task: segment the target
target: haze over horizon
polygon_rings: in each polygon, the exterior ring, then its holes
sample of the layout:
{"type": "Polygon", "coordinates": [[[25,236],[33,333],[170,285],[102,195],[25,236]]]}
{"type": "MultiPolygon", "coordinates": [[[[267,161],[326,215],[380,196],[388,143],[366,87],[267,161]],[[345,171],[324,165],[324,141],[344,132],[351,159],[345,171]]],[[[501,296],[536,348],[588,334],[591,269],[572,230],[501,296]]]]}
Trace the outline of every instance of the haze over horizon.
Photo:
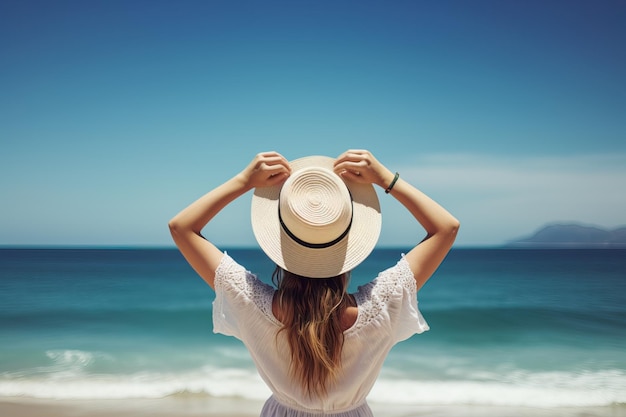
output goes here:
{"type": "MultiPolygon", "coordinates": [[[[0,3],[0,91],[0,194],[2,198],[0,241],[1,246],[172,246],[166,222],[186,205],[240,171],[258,151],[277,150],[290,159],[312,154],[336,156],[349,148],[369,148],[380,161],[448,208],[463,223],[456,246],[493,246],[526,236],[551,223],[578,223],[613,229],[626,225],[626,84],[622,81],[626,70],[626,5],[621,2],[554,1],[540,2],[459,1],[382,3],[367,1],[314,2],[166,1],[69,1],[47,2],[26,0],[0,3]]],[[[250,193],[219,214],[206,230],[206,236],[222,246],[255,246],[249,219],[250,193]]],[[[423,234],[408,213],[392,198],[379,192],[384,220],[379,246],[401,246],[415,243],[423,234]]]]}

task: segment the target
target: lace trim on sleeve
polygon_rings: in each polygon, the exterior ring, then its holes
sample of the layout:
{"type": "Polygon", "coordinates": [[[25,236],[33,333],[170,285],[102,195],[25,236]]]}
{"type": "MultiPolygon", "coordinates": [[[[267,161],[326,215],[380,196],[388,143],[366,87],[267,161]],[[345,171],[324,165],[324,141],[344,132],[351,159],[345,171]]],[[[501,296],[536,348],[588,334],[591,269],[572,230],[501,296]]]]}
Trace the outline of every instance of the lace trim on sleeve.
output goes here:
{"type": "Polygon", "coordinates": [[[215,281],[215,290],[222,293],[231,299],[237,300],[241,303],[252,302],[262,313],[273,321],[276,321],[273,316],[271,308],[274,289],[273,287],[260,281],[256,275],[247,270],[236,262],[226,252],[216,270],[215,281]]]}
{"type": "Polygon", "coordinates": [[[396,265],[380,273],[376,279],[369,283],[359,288],[355,295],[356,300],[359,307],[359,316],[355,324],[352,329],[357,330],[368,325],[381,317],[381,312],[385,310],[391,298],[405,291],[405,290],[416,297],[417,287],[413,274],[408,263],[403,255],[396,265]]]}

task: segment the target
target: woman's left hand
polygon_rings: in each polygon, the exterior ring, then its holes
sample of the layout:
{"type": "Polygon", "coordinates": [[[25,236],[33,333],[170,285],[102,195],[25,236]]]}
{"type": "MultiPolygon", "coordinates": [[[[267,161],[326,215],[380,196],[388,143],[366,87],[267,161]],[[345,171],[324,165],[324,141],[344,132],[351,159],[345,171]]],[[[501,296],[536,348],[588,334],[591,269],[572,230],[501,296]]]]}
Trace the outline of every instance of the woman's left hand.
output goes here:
{"type": "Polygon", "coordinates": [[[291,173],[291,168],[287,160],[279,153],[273,151],[269,152],[264,152],[257,154],[247,167],[238,175],[248,189],[259,187],[265,187],[279,184],[287,179],[291,173]]]}

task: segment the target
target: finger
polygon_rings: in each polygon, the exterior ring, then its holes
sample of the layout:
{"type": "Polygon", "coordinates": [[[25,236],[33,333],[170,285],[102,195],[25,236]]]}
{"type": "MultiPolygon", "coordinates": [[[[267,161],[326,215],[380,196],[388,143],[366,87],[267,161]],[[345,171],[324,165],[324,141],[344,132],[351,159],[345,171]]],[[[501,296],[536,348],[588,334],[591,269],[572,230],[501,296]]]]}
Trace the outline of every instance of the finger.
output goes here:
{"type": "Polygon", "coordinates": [[[281,167],[287,169],[288,167],[284,162],[279,159],[270,159],[266,160],[262,160],[258,165],[259,167],[264,169],[271,168],[279,168],[281,167]]]}
{"type": "Polygon", "coordinates": [[[281,154],[275,151],[264,151],[266,152],[261,152],[256,156],[263,157],[280,156],[281,156],[281,154]]]}
{"type": "Polygon", "coordinates": [[[361,154],[368,153],[368,151],[363,149],[349,149],[344,152],[345,153],[361,154]]]}
{"type": "Polygon", "coordinates": [[[267,182],[271,185],[275,185],[285,181],[289,176],[289,174],[285,172],[284,172],[273,175],[269,177],[267,182]]]}
{"type": "Polygon", "coordinates": [[[345,152],[335,161],[335,165],[346,161],[355,162],[365,161],[365,164],[369,165],[370,157],[370,153],[365,150],[356,149],[352,149],[354,150],[349,150],[345,152]]]}
{"type": "Polygon", "coordinates": [[[267,152],[262,152],[258,154],[257,153],[256,159],[261,161],[272,160],[281,160],[285,162],[289,162],[279,153],[274,151],[271,151],[267,152]]]}
{"type": "Polygon", "coordinates": [[[261,159],[261,164],[263,164],[266,166],[280,166],[284,167],[287,171],[291,172],[291,168],[288,161],[283,157],[280,155],[275,155],[271,156],[267,156],[261,159]]]}
{"type": "Polygon", "coordinates": [[[355,161],[346,160],[335,165],[335,169],[341,171],[349,171],[355,173],[360,173],[366,169],[368,165],[366,161],[361,160],[355,161]]]}
{"type": "Polygon", "coordinates": [[[341,155],[335,161],[333,166],[337,166],[341,164],[345,164],[347,162],[351,162],[358,161],[359,157],[356,155],[350,152],[345,152],[345,153],[341,155]]]}
{"type": "Polygon", "coordinates": [[[361,176],[361,175],[351,171],[343,171],[337,174],[345,181],[354,182],[362,182],[366,181],[364,177],[361,176]]]}

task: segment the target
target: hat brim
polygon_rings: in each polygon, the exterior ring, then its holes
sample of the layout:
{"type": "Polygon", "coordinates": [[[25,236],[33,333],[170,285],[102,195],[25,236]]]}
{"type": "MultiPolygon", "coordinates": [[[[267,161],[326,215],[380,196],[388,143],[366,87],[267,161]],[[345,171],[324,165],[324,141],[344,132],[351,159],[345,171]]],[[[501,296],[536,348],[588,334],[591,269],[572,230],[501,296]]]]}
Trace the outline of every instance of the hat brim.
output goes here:
{"type": "MultiPolygon", "coordinates": [[[[379,238],[382,222],[381,212],[378,197],[372,185],[348,181],[344,181],[350,192],[353,202],[352,224],[348,233],[344,238],[332,246],[324,248],[312,248],[301,245],[288,236],[280,225],[278,209],[280,192],[283,185],[256,188],[252,198],[251,217],[253,233],[261,248],[271,260],[284,269],[298,275],[311,278],[326,278],[336,276],[353,269],[368,257],[374,248],[379,238]]],[[[289,162],[293,172],[309,167],[321,167],[333,170],[334,159],[326,156],[309,156],[289,162]]]]}

